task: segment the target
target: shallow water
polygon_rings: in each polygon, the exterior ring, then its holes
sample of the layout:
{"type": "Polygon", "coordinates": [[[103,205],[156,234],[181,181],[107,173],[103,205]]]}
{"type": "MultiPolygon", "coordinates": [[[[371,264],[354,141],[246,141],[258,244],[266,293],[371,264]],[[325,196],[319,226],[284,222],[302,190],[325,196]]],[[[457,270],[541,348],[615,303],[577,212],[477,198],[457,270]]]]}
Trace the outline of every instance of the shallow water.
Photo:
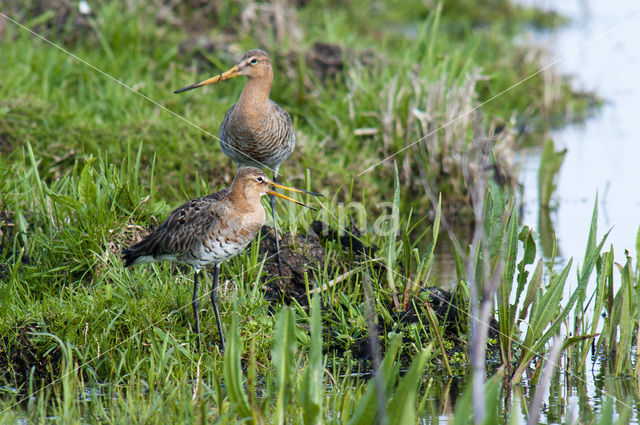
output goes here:
{"type": "MultiPolygon", "coordinates": [[[[557,188],[553,198],[556,207],[549,212],[539,209],[537,175],[540,164],[541,147],[534,147],[523,150],[520,156],[521,170],[519,180],[524,186],[522,222],[539,231],[541,235],[540,247],[557,238],[558,266],[563,266],[572,256],[575,264],[569,278],[567,292],[576,287],[575,265],[583,261],[593,207],[598,194],[598,238],[611,229],[603,250],[614,248],[616,262],[624,265],[626,249],[635,261],[637,254],[636,240],[640,223],[640,114],[640,2],[633,0],[569,0],[560,2],[547,0],[521,0],[522,3],[556,11],[569,18],[572,22],[557,31],[532,34],[536,41],[548,44],[552,62],[558,59],[557,70],[572,77],[576,88],[594,92],[605,101],[603,107],[583,123],[570,125],[551,132],[557,150],[568,149],[557,180],[557,188]]],[[[543,422],[556,423],[563,420],[552,413],[554,402],[561,403],[563,399],[575,401],[580,420],[585,420],[594,412],[599,411],[605,394],[615,395],[619,399],[638,398],[632,380],[616,379],[606,371],[606,367],[598,363],[589,365],[593,372],[580,377],[566,377],[560,392],[550,399],[550,405],[543,422]]],[[[635,401],[631,423],[639,423],[638,407],[635,401]]]]}
{"type": "MultiPolygon", "coordinates": [[[[591,216],[597,192],[598,196],[598,229],[599,238],[611,228],[604,250],[608,250],[613,243],[617,263],[625,263],[624,249],[629,251],[633,259],[637,258],[636,239],[640,223],[640,51],[640,3],[635,0],[569,0],[560,2],[547,0],[523,0],[524,3],[558,11],[572,21],[562,29],[546,34],[537,34],[535,38],[549,45],[552,60],[561,59],[557,65],[559,72],[573,76],[576,87],[594,92],[606,102],[595,116],[580,124],[566,126],[551,133],[557,150],[567,148],[567,153],[558,177],[555,196],[556,208],[550,212],[549,217],[557,239],[560,260],[564,263],[572,256],[576,262],[583,259],[591,216]]],[[[520,181],[524,186],[524,207],[523,222],[538,230],[545,219],[538,207],[537,173],[539,168],[541,148],[529,148],[522,151],[520,181]]]]}

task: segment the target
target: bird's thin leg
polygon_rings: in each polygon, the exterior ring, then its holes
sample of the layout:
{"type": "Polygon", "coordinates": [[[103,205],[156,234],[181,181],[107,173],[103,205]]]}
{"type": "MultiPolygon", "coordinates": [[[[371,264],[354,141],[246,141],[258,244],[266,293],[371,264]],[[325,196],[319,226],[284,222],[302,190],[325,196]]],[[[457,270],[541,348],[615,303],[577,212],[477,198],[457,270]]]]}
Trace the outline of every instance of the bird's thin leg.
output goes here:
{"type": "MultiPolygon", "coordinates": [[[[276,252],[278,268],[279,273],[281,278],[284,278],[282,262],[280,250],[280,246],[279,242],[278,231],[276,216],[276,201],[274,195],[270,195],[270,205],[272,210],[274,229],[274,234],[276,245],[276,252]]],[[[277,171],[274,171],[273,176],[273,182],[276,183],[277,177],[277,171]]]]}
{"type": "Polygon", "coordinates": [[[214,312],[219,333],[220,337],[220,342],[221,352],[224,352],[225,348],[225,342],[218,306],[217,288],[219,280],[220,269],[220,265],[216,263],[213,276],[212,287],[210,294],[212,305],[213,303],[214,312]]]}
{"type": "Polygon", "coordinates": [[[199,309],[200,305],[198,297],[198,278],[199,270],[196,270],[194,274],[194,284],[192,302],[193,311],[195,319],[195,329],[197,336],[197,342],[198,350],[201,351],[201,339],[200,328],[199,309]]]}

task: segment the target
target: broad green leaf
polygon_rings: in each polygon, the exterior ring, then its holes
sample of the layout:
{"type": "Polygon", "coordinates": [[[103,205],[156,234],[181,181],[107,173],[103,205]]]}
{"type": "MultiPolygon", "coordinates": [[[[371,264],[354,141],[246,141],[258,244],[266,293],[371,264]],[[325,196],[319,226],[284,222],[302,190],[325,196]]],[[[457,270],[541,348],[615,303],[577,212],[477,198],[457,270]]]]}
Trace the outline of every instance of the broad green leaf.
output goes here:
{"type": "Polygon", "coordinates": [[[248,399],[243,387],[242,371],[240,363],[241,357],[241,345],[239,335],[237,314],[233,314],[232,326],[228,336],[223,362],[224,374],[224,380],[231,408],[241,420],[245,420],[252,419],[252,414],[248,399]]]}
{"type": "Polygon", "coordinates": [[[586,263],[590,254],[596,246],[597,230],[597,220],[598,214],[597,207],[598,197],[596,196],[592,214],[592,218],[589,231],[583,264],[586,263]]]}
{"type": "Polygon", "coordinates": [[[416,406],[415,406],[418,387],[420,381],[429,355],[428,351],[423,351],[415,357],[410,368],[401,380],[395,393],[388,405],[388,423],[392,425],[412,425],[416,423],[416,406]]]}
{"type": "Polygon", "coordinates": [[[464,391],[461,397],[457,401],[455,407],[453,421],[453,425],[467,425],[473,423],[473,416],[472,393],[472,379],[469,379],[464,391]]]}
{"type": "MultiPolygon", "coordinates": [[[[590,275],[594,267],[602,247],[609,233],[608,231],[603,237],[599,245],[595,247],[589,252],[576,288],[562,311],[556,318],[546,331],[537,341],[530,350],[525,350],[521,359],[518,367],[513,377],[512,382],[518,382],[527,365],[536,353],[542,350],[544,346],[551,337],[556,334],[561,324],[573,308],[576,301],[580,294],[586,291],[590,275]]],[[[571,264],[571,260],[560,275],[564,275],[563,280],[566,280],[566,274],[571,264]]],[[[529,343],[525,342],[525,346],[530,346],[531,340],[529,343]]]]}
{"type": "Polygon", "coordinates": [[[539,258],[539,260],[529,283],[518,321],[524,320],[530,306],[533,302],[536,294],[542,285],[543,260],[539,258]]]}
{"type": "Polygon", "coordinates": [[[75,210],[79,209],[82,205],[82,203],[68,195],[63,195],[53,192],[50,188],[45,188],[46,193],[55,203],[68,209],[75,210]]]}
{"type": "Polygon", "coordinates": [[[528,347],[535,341],[539,339],[547,325],[553,321],[557,316],[559,306],[563,296],[564,285],[568,276],[572,263],[571,259],[561,273],[555,276],[552,280],[547,289],[538,300],[535,308],[530,316],[530,321],[528,330],[524,345],[528,347]]]}
{"type": "Polygon", "coordinates": [[[492,180],[489,185],[486,208],[488,215],[486,224],[487,230],[489,249],[491,264],[495,264],[496,257],[500,251],[503,241],[503,237],[505,229],[505,218],[511,214],[512,202],[508,207],[505,199],[504,190],[501,188],[492,180]],[[505,216],[505,211],[508,214],[505,216]]]}
{"type": "Polygon", "coordinates": [[[85,165],[81,172],[80,177],[78,184],[78,196],[81,203],[85,205],[90,205],[94,203],[96,195],[96,186],[93,180],[92,171],[92,164],[96,158],[90,158],[85,165]]]}
{"type": "Polygon", "coordinates": [[[632,334],[635,323],[633,319],[633,291],[631,271],[631,259],[628,255],[625,266],[621,268],[621,285],[619,293],[621,294],[621,302],[619,303],[621,319],[619,323],[619,343],[616,351],[615,372],[616,376],[620,376],[631,368],[631,361],[630,356],[632,349],[632,334]]]}
{"type": "Polygon", "coordinates": [[[499,404],[500,406],[500,390],[502,382],[502,373],[497,373],[488,380],[485,385],[485,400],[486,406],[485,410],[486,414],[484,424],[489,425],[495,424],[500,415],[499,404]]]}
{"type": "Polygon", "coordinates": [[[502,255],[504,266],[501,285],[497,288],[498,315],[500,334],[499,336],[502,356],[504,362],[511,362],[511,336],[513,332],[512,328],[514,324],[512,319],[515,315],[517,308],[517,304],[512,306],[509,300],[512,290],[516,264],[518,235],[517,230],[517,213],[512,209],[508,222],[505,227],[503,236],[502,255]]]}
{"type": "MultiPolygon", "coordinates": [[[[596,288],[595,301],[592,313],[592,317],[590,329],[590,334],[595,334],[598,326],[601,315],[605,305],[607,281],[611,277],[613,269],[613,247],[611,252],[606,252],[600,256],[600,260],[597,264],[597,269],[596,288]]],[[[590,351],[586,346],[581,353],[581,360],[578,365],[578,371],[583,371],[586,364],[586,359],[590,351]]],[[[606,321],[605,324],[605,328],[603,332],[606,328],[606,321]]]]}
{"type": "Polygon", "coordinates": [[[535,261],[536,249],[535,241],[532,234],[532,230],[527,226],[524,226],[518,237],[523,244],[523,257],[518,266],[518,275],[517,280],[518,284],[516,294],[514,305],[518,305],[520,301],[520,297],[528,278],[529,273],[525,269],[527,265],[531,265],[535,261]]]}

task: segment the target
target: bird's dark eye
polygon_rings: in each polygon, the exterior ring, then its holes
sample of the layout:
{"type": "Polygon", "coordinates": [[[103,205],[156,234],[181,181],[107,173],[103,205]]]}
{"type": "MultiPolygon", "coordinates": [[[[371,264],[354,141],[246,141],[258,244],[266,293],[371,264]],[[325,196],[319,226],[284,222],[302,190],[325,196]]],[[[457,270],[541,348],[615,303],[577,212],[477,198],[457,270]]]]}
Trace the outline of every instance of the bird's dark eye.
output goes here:
{"type": "Polygon", "coordinates": [[[263,183],[264,181],[262,177],[257,177],[257,181],[260,183],[263,183]]]}
{"type": "Polygon", "coordinates": [[[253,58],[250,62],[250,64],[255,65],[253,64],[257,64],[258,60],[255,58],[253,58]]]}

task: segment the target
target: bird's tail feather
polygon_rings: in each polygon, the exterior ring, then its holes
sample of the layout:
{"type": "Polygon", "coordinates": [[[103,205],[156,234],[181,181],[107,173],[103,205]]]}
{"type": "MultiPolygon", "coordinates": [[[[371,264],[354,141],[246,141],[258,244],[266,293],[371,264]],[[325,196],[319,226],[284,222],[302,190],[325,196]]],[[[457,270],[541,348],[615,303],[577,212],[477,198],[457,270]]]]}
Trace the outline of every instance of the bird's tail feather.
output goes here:
{"type": "Polygon", "coordinates": [[[125,262],[124,267],[129,267],[135,264],[137,260],[141,257],[148,256],[149,254],[148,249],[149,241],[150,240],[146,239],[130,247],[123,249],[121,252],[122,257],[125,262]]]}

